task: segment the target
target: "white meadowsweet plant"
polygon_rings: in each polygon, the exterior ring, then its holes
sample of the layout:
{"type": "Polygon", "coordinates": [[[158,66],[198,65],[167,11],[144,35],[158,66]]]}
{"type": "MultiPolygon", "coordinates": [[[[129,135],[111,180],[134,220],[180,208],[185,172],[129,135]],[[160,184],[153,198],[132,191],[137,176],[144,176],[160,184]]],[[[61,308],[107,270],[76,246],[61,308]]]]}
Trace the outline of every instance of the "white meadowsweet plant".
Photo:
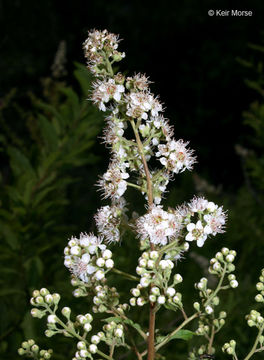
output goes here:
{"type": "MultiPolygon", "coordinates": [[[[189,354],[189,360],[213,359],[215,354],[214,341],[216,334],[224,327],[227,313],[219,308],[221,291],[236,288],[238,284],[234,273],[236,252],[223,247],[210,261],[209,273],[218,279],[214,288],[209,288],[207,278],[202,278],[194,285],[197,292],[191,315],[184,310],[184,294],[179,286],[185,279],[177,271],[177,263],[192,246],[204,247],[206,241],[225,231],[226,213],[222,207],[202,197],[194,197],[188,203],[165,209],[162,203],[168,183],[175,175],[192,168],[196,161],[193,150],[188,147],[188,142],[174,138],[173,128],[162,115],[163,107],[158,98],[151,93],[149,79],[140,73],[130,77],[114,71],[112,65],[126,56],[118,50],[119,41],[117,36],[106,31],[95,30],[88,33],[88,37],[83,46],[89,69],[96,78],[90,98],[94,105],[106,114],[106,127],[103,133],[103,141],[110,150],[111,157],[108,169],[101,177],[98,184],[104,198],[109,200],[109,204],[100,208],[95,215],[96,233],[83,233],[70,239],[64,249],[64,264],[71,272],[71,283],[75,288],[72,295],[77,298],[89,297],[93,304],[89,313],[73,315],[71,308],[64,306],[59,310],[60,295],[56,293],[51,294],[46,288],[34,291],[30,302],[33,307],[31,313],[34,318],[47,318],[46,336],[51,337],[58,334],[76,339],[76,344],[72,360],[87,359],[105,359],[112,360],[120,358],[120,348],[124,358],[154,360],[160,350],[173,339],[189,340],[194,336],[204,337],[204,344],[189,354]],[[115,245],[127,241],[122,238],[124,226],[134,232],[135,244],[140,249],[140,257],[134,267],[134,274],[130,274],[115,267],[115,245]],[[132,218],[128,217],[129,209],[124,196],[129,186],[146,198],[145,212],[139,216],[133,212],[132,218]],[[178,313],[180,320],[175,329],[170,332],[156,328],[158,310],[162,308],[178,313]],[[107,278],[109,273],[115,273],[132,283],[130,293],[121,297],[118,289],[109,285],[107,278]],[[133,308],[146,312],[149,318],[148,328],[133,321],[133,308]],[[105,324],[96,332],[92,329],[98,313],[104,316],[105,324]]],[[[258,334],[251,350],[244,359],[248,360],[256,353],[264,350],[264,319],[259,311],[253,310],[247,317],[248,326],[258,328],[258,334]]],[[[23,343],[17,353],[36,359],[50,359],[52,350],[41,350],[31,339],[23,343]]],[[[235,339],[223,345],[223,351],[237,360],[235,339]]],[[[258,292],[256,302],[264,302],[264,269],[257,287],[258,292]]]]}

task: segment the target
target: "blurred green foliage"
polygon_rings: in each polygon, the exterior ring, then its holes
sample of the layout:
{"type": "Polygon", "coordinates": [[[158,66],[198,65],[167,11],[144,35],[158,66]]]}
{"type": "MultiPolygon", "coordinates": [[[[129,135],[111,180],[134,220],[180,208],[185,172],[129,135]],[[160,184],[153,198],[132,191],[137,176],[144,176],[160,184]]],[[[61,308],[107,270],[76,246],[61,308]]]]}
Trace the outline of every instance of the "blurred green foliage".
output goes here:
{"type": "Polygon", "coordinates": [[[1,311],[0,328],[0,354],[6,353],[5,358],[13,358],[20,340],[32,335],[32,322],[28,315],[28,300],[33,289],[47,283],[61,292],[63,286],[58,281],[63,268],[62,253],[66,238],[76,229],[74,213],[80,211],[81,186],[77,191],[80,182],[85,182],[88,175],[92,173],[99,158],[93,154],[93,146],[102,124],[102,118],[95,108],[86,100],[88,91],[91,87],[91,76],[83,65],[77,64],[74,75],[79,85],[79,93],[62,81],[49,78],[43,80],[43,94],[49,97],[42,101],[33,94],[29,94],[31,101],[30,111],[26,111],[15,102],[16,91],[12,90],[2,101],[0,112],[0,122],[2,130],[0,135],[2,160],[0,196],[1,200],[0,213],[0,252],[1,270],[0,307],[1,311]],[[23,138],[15,132],[15,128],[11,126],[10,117],[22,125],[23,138]]]}

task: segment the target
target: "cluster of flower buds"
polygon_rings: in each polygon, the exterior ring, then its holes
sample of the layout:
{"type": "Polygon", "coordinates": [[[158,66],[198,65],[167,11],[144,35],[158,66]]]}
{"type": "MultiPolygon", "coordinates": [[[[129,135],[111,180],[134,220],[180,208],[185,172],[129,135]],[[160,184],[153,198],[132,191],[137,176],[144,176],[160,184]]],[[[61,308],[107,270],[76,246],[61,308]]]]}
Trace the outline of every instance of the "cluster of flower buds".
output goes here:
{"type": "MultiPolygon", "coordinates": [[[[91,339],[92,344],[88,345],[87,345],[85,341],[79,341],[77,344],[77,350],[73,359],[71,360],[80,360],[88,358],[93,359],[92,354],[95,354],[97,351],[97,347],[96,343],[92,342],[92,340],[91,339]]],[[[99,336],[95,335],[91,338],[95,337],[97,338],[99,336]]]]}
{"type": "Polygon", "coordinates": [[[52,348],[48,350],[40,349],[33,339],[29,339],[31,340],[25,341],[23,342],[18,350],[18,354],[22,356],[24,355],[31,358],[42,360],[50,359],[53,352],[52,348]]]}
{"type": "Polygon", "coordinates": [[[255,326],[256,327],[259,329],[263,329],[264,327],[264,319],[259,312],[255,310],[251,310],[250,314],[246,316],[246,321],[247,319],[248,326],[253,327],[255,326]]]}
{"type": "Polygon", "coordinates": [[[31,310],[31,315],[34,317],[38,318],[42,318],[48,312],[48,308],[52,306],[58,307],[57,306],[60,300],[60,295],[56,293],[50,294],[49,290],[45,288],[43,288],[39,290],[34,290],[31,297],[30,302],[32,306],[37,306],[31,310]],[[37,307],[41,307],[45,309],[39,309],[37,307]]]}
{"type": "Polygon", "coordinates": [[[207,359],[214,358],[213,356],[215,353],[215,348],[213,347],[211,347],[210,352],[210,354],[208,354],[208,345],[202,345],[197,349],[193,349],[189,354],[188,360],[193,360],[207,359]]]}
{"type": "Polygon", "coordinates": [[[256,302],[264,302],[264,269],[262,269],[261,274],[259,278],[259,282],[256,284],[256,288],[259,292],[256,296],[255,298],[256,302]]]}
{"type": "MultiPolygon", "coordinates": [[[[227,315],[225,311],[221,311],[218,316],[219,317],[212,319],[214,320],[208,320],[208,319],[205,315],[201,315],[199,319],[198,327],[196,331],[196,335],[202,336],[209,335],[211,330],[210,327],[211,322],[214,326],[216,332],[220,331],[220,330],[225,324],[225,319],[227,315]]],[[[200,311],[200,305],[197,301],[194,305],[195,310],[200,311]]],[[[205,314],[208,315],[208,313],[205,314]]],[[[210,312],[209,315],[211,314],[210,312]]]]}
{"type": "Polygon", "coordinates": [[[95,313],[100,312],[100,313],[104,312],[108,309],[117,306],[119,303],[119,295],[115,287],[111,287],[111,288],[107,285],[101,286],[103,285],[97,285],[94,290],[95,290],[96,294],[93,298],[93,304],[94,302],[93,311],[95,313]]]}
{"type": "Polygon", "coordinates": [[[113,341],[117,346],[124,344],[124,329],[123,325],[114,321],[110,321],[110,322],[104,325],[103,328],[103,329],[105,333],[104,337],[102,338],[108,345],[112,345],[113,341]]]}
{"type": "MultiPolygon", "coordinates": [[[[210,261],[209,274],[214,274],[220,277],[225,270],[226,273],[232,273],[235,269],[235,264],[234,266],[233,262],[235,259],[236,255],[236,251],[234,250],[229,250],[229,249],[225,247],[221,249],[221,252],[217,252],[214,258],[213,257],[210,261]]],[[[236,288],[238,285],[235,275],[231,274],[230,275],[230,277],[228,277],[230,284],[231,288],[236,288]]]]}
{"type": "Polygon", "coordinates": [[[229,343],[225,343],[222,348],[222,351],[227,354],[230,355],[235,355],[236,342],[235,340],[231,340],[229,343]]]}
{"type": "Polygon", "coordinates": [[[182,282],[182,276],[179,274],[174,275],[173,283],[169,286],[168,284],[174,264],[171,260],[163,259],[159,260],[159,253],[156,251],[150,251],[148,252],[144,252],[139,259],[137,268],[136,269],[137,274],[140,275],[140,282],[137,287],[131,289],[131,293],[133,296],[130,300],[131,306],[142,306],[148,302],[156,303],[160,305],[170,305],[180,307],[182,307],[181,299],[182,297],[180,293],[175,290],[174,286],[182,282]]]}
{"type": "Polygon", "coordinates": [[[105,74],[105,69],[108,65],[109,60],[118,62],[124,58],[126,53],[117,52],[118,44],[119,40],[117,35],[109,33],[107,30],[100,31],[94,30],[90,32],[89,31],[87,40],[84,42],[83,46],[85,53],[85,55],[88,61],[88,66],[91,72],[92,72],[96,75],[105,74]]]}
{"type": "MultiPolygon", "coordinates": [[[[73,275],[85,283],[91,282],[92,283],[97,283],[105,279],[105,275],[109,270],[113,268],[114,264],[113,260],[111,259],[112,255],[112,252],[106,248],[106,245],[102,244],[102,240],[92,234],[81,234],[79,239],[73,238],[68,242],[68,246],[64,250],[65,258],[64,263],[67,268],[69,268],[73,275]]],[[[76,297],[80,296],[82,295],[75,293],[76,297]]]]}
{"type": "MultiPolygon", "coordinates": [[[[218,296],[217,295],[213,295],[213,290],[207,287],[208,280],[205,277],[201,278],[199,282],[195,284],[195,288],[200,291],[199,292],[199,296],[201,297],[202,301],[202,306],[203,304],[205,314],[210,315],[214,313],[214,310],[215,306],[219,305],[220,300],[218,296]]],[[[200,303],[196,302],[194,304],[194,308],[198,311],[200,311],[200,303]]]]}

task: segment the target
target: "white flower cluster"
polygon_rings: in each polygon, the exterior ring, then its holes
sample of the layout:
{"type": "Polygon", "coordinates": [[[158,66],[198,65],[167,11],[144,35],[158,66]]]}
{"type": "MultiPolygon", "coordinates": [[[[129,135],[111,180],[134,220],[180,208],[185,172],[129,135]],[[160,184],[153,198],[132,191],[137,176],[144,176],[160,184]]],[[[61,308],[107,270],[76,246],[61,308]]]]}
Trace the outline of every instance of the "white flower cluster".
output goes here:
{"type": "Polygon", "coordinates": [[[127,188],[127,184],[126,180],[129,176],[130,175],[126,172],[126,168],[121,164],[116,161],[112,161],[114,162],[111,162],[107,171],[98,182],[98,185],[102,191],[104,195],[104,198],[108,198],[109,196],[112,200],[116,200],[120,198],[125,192],[127,188]]]}
{"type": "Polygon", "coordinates": [[[160,205],[153,205],[149,210],[147,214],[138,218],[136,223],[137,231],[141,239],[145,239],[148,238],[150,242],[156,245],[166,245],[172,238],[176,238],[179,233],[181,229],[181,224],[178,220],[178,218],[175,214],[164,211],[160,205]]]}
{"type": "Polygon", "coordinates": [[[124,213],[126,209],[125,207],[126,203],[123,197],[118,200],[120,201],[115,201],[111,206],[107,205],[100,208],[94,217],[95,219],[98,232],[105,240],[108,243],[115,243],[120,242],[120,232],[119,228],[124,213]]]}
{"type": "Polygon", "coordinates": [[[106,111],[107,109],[105,105],[105,104],[109,103],[112,99],[116,101],[116,102],[120,102],[122,94],[124,93],[125,89],[123,85],[121,84],[116,83],[114,79],[107,79],[109,80],[105,80],[101,81],[99,80],[93,84],[94,89],[92,95],[92,100],[94,104],[98,106],[98,108],[102,111],[106,111]]]}
{"type": "Polygon", "coordinates": [[[146,120],[151,116],[157,116],[162,110],[162,106],[158,99],[153,96],[149,91],[139,91],[135,92],[132,92],[125,96],[125,101],[127,108],[126,115],[129,117],[137,119],[142,119],[146,120]]]}
{"type": "Polygon", "coordinates": [[[197,241],[197,246],[202,247],[209,234],[210,235],[214,235],[224,232],[224,228],[226,220],[226,215],[224,212],[222,207],[220,207],[212,202],[208,202],[206,199],[194,197],[188,205],[189,212],[192,216],[197,214],[199,220],[196,222],[190,222],[187,226],[187,234],[185,237],[185,241],[197,241]]]}
{"type": "Polygon", "coordinates": [[[74,237],[68,242],[68,246],[64,250],[65,257],[64,264],[67,268],[69,268],[73,275],[78,278],[82,281],[86,283],[90,281],[95,282],[101,281],[105,278],[105,274],[109,269],[113,268],[114,264],[113,260],[111,259],[112,253],[110,250],[106,249],[106,245],[102,244],[102,240],[92,234],[81,234],[79,239],[74,237]]]}
{"type": "Polygon", "coordinates": [[[85,53],[85,57],[87,58],[89,70],[95,74],[105,73],[103,71],[103,65],[105,65],[105,61],[104,52],[108,55],[108,57],[115,61],[119,61],[125,57],[125,53],[117,52],[118,44],[119,40],[117,35],[110,33],[106,30],[101,31],[93,30],[88,33],[88,37],[84,43],[83,46],[85,53]]]}
{"type": "Polygon", "coordinates": [[[192,155],[194,151],[187,148],[188,143],[181,140],[176,141],[174,140],[169,140],[166,144],[162,144],[158,145],[158,152],[156,152],[156,155],[159,159],[162,165],[164,165],[167,170],[177,174],[177,173],[182,172],[186,169],[192,170],[193,164],[197,161],[192,155]]]}

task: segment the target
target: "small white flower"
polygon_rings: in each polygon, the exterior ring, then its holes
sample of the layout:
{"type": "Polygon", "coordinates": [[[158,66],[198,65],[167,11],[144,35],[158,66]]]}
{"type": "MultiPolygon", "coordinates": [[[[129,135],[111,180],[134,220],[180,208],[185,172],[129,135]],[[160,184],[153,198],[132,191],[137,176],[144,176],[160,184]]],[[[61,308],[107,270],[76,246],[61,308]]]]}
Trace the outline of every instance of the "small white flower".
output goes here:
{"type": "Polygon", "coordinates": [[[190,223],[187,225],[187,229],[188,233],[185,238],[186,241],[191,241],[195,240],[197,241],[197,245],[198,247],[202,247],[207,237],[207,235],[205,234],[203,226],[200,220],[195,224],[194,223],[190,223]]]}
{"type": "Polygon", "coordinates": [[[230,281],[230,285],[233,289],[234,288],[238,287],[238,281],[236,280],[232,280],[230,281]]]}

